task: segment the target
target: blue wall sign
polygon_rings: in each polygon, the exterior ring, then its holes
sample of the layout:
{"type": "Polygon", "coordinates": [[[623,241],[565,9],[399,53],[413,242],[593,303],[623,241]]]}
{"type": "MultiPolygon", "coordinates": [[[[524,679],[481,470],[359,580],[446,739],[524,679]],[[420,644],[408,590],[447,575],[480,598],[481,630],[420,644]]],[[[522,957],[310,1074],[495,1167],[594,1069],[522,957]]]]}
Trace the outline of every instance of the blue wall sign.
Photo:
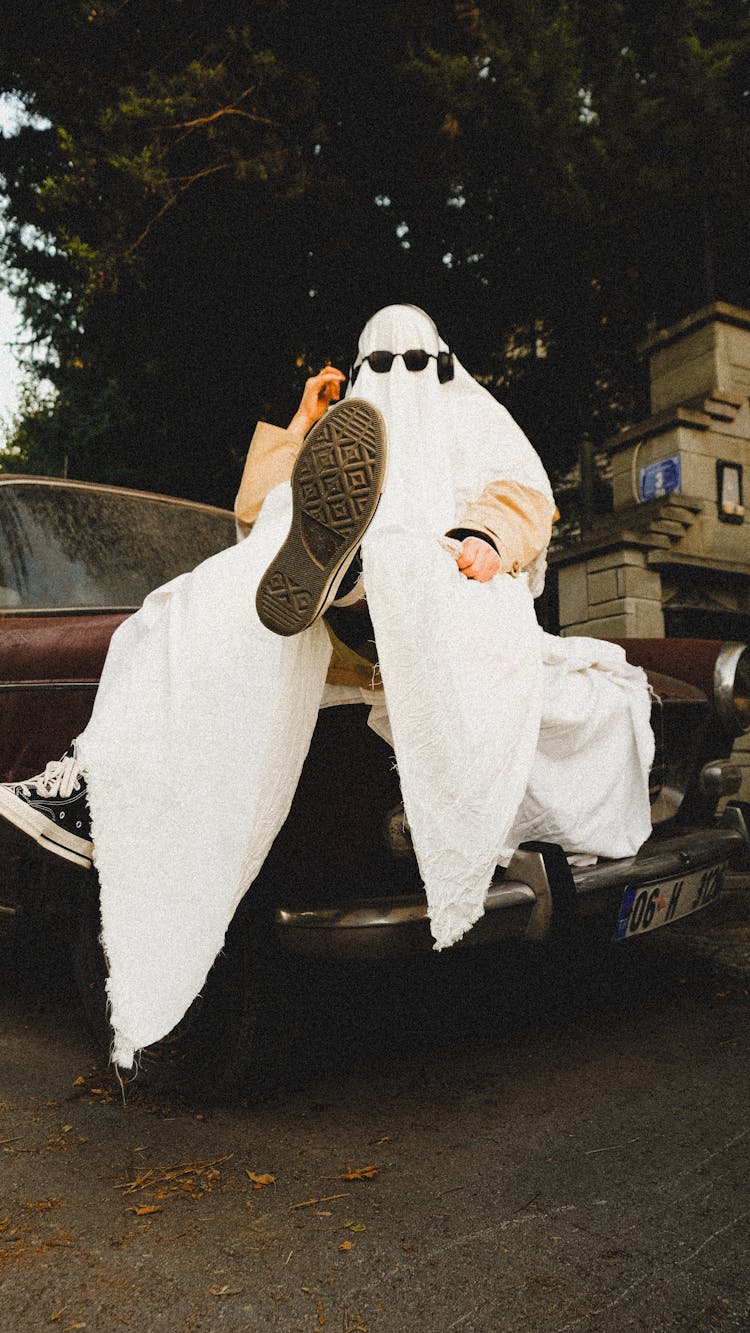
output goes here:
{"type": "Polygon", "coordinates": [[[679,453],[649,464],[639,470],[639,494],[641,500],[646,501],[668,494],[681,491],[681,468],[680,457],[679,453]]]}

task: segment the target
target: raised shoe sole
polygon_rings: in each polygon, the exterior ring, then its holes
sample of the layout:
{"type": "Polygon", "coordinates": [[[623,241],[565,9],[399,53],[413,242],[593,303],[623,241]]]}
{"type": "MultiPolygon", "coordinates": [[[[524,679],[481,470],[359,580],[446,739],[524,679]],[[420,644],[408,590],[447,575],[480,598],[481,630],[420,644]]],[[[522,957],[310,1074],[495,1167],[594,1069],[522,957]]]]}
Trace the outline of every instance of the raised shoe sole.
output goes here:
{"type": "Polygon", "coordinates": [[[0,815],[13,825],[36,841],[42,848],[56,854],[62,858],[85,869],[92,867],[93,845],[90,841],[59,828],[54,822],[0,784],[0,815]]]}
{"type": "Polygon", "coordinates": [[[379,410],[364,399],[348,399],[329,410],[306,437],[291,476],[293,511],[289,535],[259,582],[255,603],[260,620],[270,631],[286,636],[297,634],[314,622],[329,604],[376,511],[382,493],[387,463],[387,438],[385,422],[379,410]]]}

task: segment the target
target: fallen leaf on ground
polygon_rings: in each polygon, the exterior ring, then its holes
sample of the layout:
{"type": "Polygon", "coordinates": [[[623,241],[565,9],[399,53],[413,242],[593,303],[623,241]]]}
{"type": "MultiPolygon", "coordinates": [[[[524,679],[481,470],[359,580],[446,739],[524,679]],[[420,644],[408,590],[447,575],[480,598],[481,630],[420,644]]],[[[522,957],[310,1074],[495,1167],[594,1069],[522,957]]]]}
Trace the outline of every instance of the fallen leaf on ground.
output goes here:
{"type": "Polygon", "coordinates": [[[256,1174],[245,1167],[245,1172],[247,1176],[252,1183],[254,1188],[258,1189],[276,1183],[276,1177],[270,1173],[256,1174]]]}
{"type": "Polygon", "coordinates": [[[344,1251],[350,1251],[353,1247],[353,1241],[344,1241],[339,1245],[339,1250],[344,1251]]]}
{"type": "Polygon", "coordinates": [[[360,1222],[354,1221],[348,1221],[343,1224],[345,1229],[348,1229],[354,1232],[362,1232],[366,1230],[366,1225],[360,1222]]]}
{"type": "Polygon", "coordinates": [[[208,1290],[209,1294],[217,1297],[221,1297],[233,1295],[242,1294],[243,1289],[225,1286],[220,1288],[214,1287],[209,1287],[208,1290]]]}
{"type": "Polygon", "coordinates": [[[369,1179],[373,1177],[379,1173],[381,1169],[378,1166],[371,1165],[360,1168],[350,1170],[337,1177],[340,1179],[350,1181],[369,1179]]]}
{"type": "MultiPolygon", "coordinates": [[[[344,1306],[343,1316],[342,1333],[368,1333],[368,1327],[357,1314],[350,1316],[356,1321],[350,1324],[350,1317],[348,1307],[344,1306]]],[[[376,1309],[382,1309],[382,1302],[376,1302],[376,1309]]]]}
{"type": "Polygon", "coordinates": [[[140,1216],[158,1213],[164,1210],[162,1205],[142,1205],[140,1206],[133,1206],[131,1210],[135,1215],[140,1216]]]}
{"type": "Polygon", "coordinates": [[[174,1184],[175,1188],[179,1188],[178,1182],[185,1177],[203,1175],[209,1183],[219,1178],[219,1173],[213,1169],[231,1158],[234,1154],[228,1154],[220,1158],[209,1162],[193,1163],[158,1169],[158,1174],[151,1167],[141,1175],[130,1181],[118,1184],[114,1187],[128,1193],[152,1188],[157,1185],[174,1184]]]}
{"type": "Polygon", "coordinates": [[[76,1087],[85,1086],[85,1080],[83,1076],[78,1076],[73,1082],[72,1086],[76,1087]]]}
{"type": "Polygon", "coordinates": [[[67,1307],[63,1307],[50,1317],[50,1322],[54,1322],[60,1319],[64,1313],[67,1307]]]}

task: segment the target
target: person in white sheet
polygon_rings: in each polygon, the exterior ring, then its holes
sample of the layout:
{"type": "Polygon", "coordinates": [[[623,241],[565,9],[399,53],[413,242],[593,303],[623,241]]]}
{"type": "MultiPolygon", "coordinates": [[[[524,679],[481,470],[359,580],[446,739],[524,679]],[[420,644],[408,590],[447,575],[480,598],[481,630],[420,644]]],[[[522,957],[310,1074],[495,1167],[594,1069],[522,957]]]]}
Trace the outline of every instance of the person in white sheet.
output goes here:
{"type": "Polygon", "coordinates": [[[61,856],[98,867],[115,1063],[130,1068],[137,1050],[171,1031],[201,987],[238,903],[255,878],[288,812],[320,706],[368,700],[371,725],[392,743],[437,949],[452,944],[479,918],[494,869],[526,837],[555,839],[571,854],[622,856],[635,852],[650,830],[647,782],[652,746],[646,679],[615,646],[594,640],[558,640],[542,633],[534,614],[555,507],[546,473],[534,449],[511,417],[461,366],[427,315],[413,306],[391,306],[371,318],[360,337],[347,398],[335,405],[345,376],[331,367],[312,379],[287,431],[261,424],[253,438],[236,506],[240,543],[153,593],[113,637],[91,720],[68,754],[36,778],[0,789],[0,813],[61,856]],[[359,633],[366,596],[365,647],[359,633]]]}

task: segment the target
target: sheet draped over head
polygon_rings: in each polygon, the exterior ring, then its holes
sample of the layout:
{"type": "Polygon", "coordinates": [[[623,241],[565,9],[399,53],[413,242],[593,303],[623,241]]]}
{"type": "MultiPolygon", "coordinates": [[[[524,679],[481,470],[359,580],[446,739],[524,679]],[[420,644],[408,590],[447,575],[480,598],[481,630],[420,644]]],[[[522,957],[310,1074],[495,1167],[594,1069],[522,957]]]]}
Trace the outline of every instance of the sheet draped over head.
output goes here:
{"type": "MultiPolygon", "coordinates": [[[[453,378],[441,385],[437,377],[436,354],[450,351],[431,318],[416,306],[400,305],[385,307],[368,322],[359,339],[355,368],[359,367],[355,384],[348,395],[366,398],[380,408],[388,423],[390,450],[388,484],[377,516],[381,527],[394,514],[399,522],[422,528],[429,516],[437,532],[455,525],[463,505],[476,500],[487,485],[499,479],[517,482],[545,496],[552,514],[555,507],[549,480],[537,452],[507,410],[476,382],[453,353],[453,378]],[[424,371],[409,371],[399,355],[386,375],[374,372],[365,358],[378,349],[399,353],[420,348],[432,357],[424,371]]],[[[544,565],[543,555],[529,571],[532,595],[538,596],[543,587],[544,565]]]]}
{"type": "MultiPolygon", "coordinates": [[[[87,778],[96,864],[101,883],[102,938],[109,965],[108,995],[116,1064],[130,1068],[138,1050],[173,1029],[201,988],[241,897],[250,886],[288,813],[314,728],[330,656],[330,642],[321,620],[294,638],[279,638],[260,624],[255,609],[256,585],[287,534],[292,490],[287,482],[272,490],[248,539],[153,593],[113,638],[90,723],[78,743],[87,778]]],[[[363,566],[405,804],[426,893],[436,948],[455,943],[482,913],[485,893],[526,791],[540,731],[544,638],[534,616],[532,596],[542,587],[543,557],[516,579],[503,574],[484,584],[466,579],[439,539],[460,522],[462,508],[495,479],[515,480],[553,500],[542,464],[513,419],[455,362],[453,380],[441,385],[433,358],[422,372],[409,371],[398,356],[387,374],[376,374],[364,357],[375,350],[446,350],[431,319],[413,306],[394,306],[377,313],[359,339],[356,394],[378,405],[389,431],[389,469],[382,501],[362,544],[363,566]]]]}
{"type": "Polygon", "coordinates": [[[429,316],[414,306],[390,306],[377,313],[364,328],[358,347],[359,372],[352,393],[373,402],[383,412],[389,432],[389,470],[383,499],[362,544],[364,574],[405,807],[428,902],[432,932],[438,949],[456,942],[483,912],[484,897],[528,782],[540,727],[542,688],[542,636],[533,611],[533,593],[542,591],[543,557],[517,579],[503,574],[484,584],[466,578],[439,542],[447,530],[461,525],[462,509],[495,480],[513,480],[547,497],[551,515],[555,507],[546,473],[529,441],[504,408],[474,380],[454,356],[454,378],[442,384],[433,358],[423,371],[410,371],[398,355],[388,373],[376,373],[366,359],[371,352],[422,349],[432,355],[449,350],[429,316]]]}

